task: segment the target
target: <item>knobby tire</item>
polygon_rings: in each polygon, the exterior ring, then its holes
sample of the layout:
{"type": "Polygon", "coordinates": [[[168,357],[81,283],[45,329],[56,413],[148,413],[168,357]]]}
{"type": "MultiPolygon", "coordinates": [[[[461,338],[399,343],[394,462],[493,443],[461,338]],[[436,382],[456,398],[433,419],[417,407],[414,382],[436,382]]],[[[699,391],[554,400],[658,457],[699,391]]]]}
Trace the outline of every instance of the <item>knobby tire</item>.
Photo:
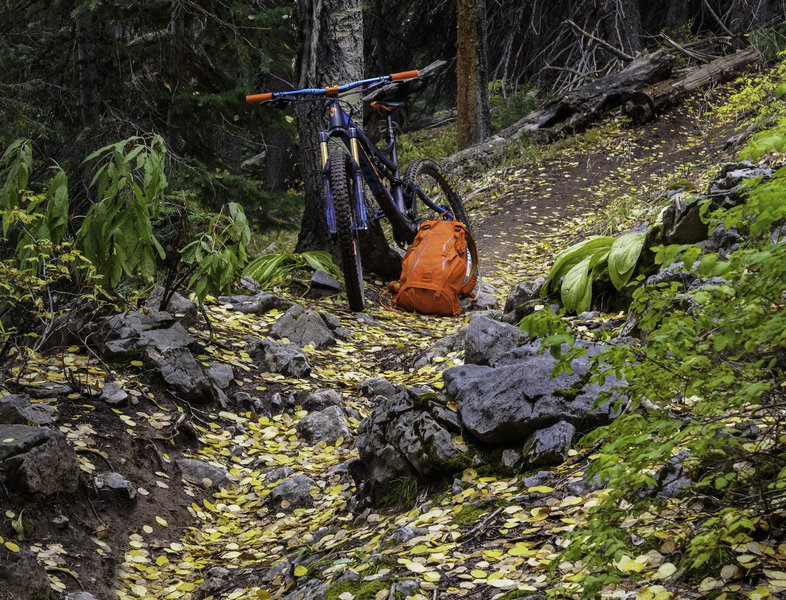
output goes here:
{"type": "Polygon", "coordinates": [[[471,232],[469,219],[460,197],[446,178],[437,163],[428,159],[416,159],[407,168],[404,178],[405,189],[410,194],[414,194],[411,205],[414,211],[415,220],[419,223],[425,220],[432,219],[438,216],[433,209],[423,202],[417,195],[415,187],[420,187],[433,201],[441,206],[447,205],[457,220],[464,223],[471,232]]]}
{"type": "Polygon", "coordinates": [[[364,298],[364,289],[360,250],[354,210],[355,182],[349,167],[349,156],[341,150],[335,150],[330,153],[329,177],[335,211],[337,231],[337,239],[348,302],[350,309],[354,311],[363,311],[365,307],[364,298]]]}

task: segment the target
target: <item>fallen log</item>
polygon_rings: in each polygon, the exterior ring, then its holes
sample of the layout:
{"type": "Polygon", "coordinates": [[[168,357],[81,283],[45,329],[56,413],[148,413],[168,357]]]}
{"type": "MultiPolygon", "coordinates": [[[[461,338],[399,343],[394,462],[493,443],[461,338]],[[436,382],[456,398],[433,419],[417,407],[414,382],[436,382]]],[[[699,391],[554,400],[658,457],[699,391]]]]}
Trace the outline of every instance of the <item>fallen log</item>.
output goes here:
{"type": "Polygon", "coordinates": [[[668,78],[676,59],[663,49],[653,53],[641,55],[620,71],[593,81],[547,103],[505,130],[501,131],[498,135],[506,139],[516,137],[523,132],[547,130],[552,134],[558,135],[575,131],[584,127],[602,112],[619,105],[632,94],[646,86],[668,78]]]}
{"type": "Polygon", "coordinates": [[[631,93],[624,99],[623,112],[637,124],[644,123],[653,117],[656,112],[675,104],[681,99],[696,90],[710,85],[727,81],[744,69],[761,60],[761,54],[754,48],[750,47],[736,52],[730,55],[718,58],[708,63],[684,73],[679,77],[658,82],[631,93]]]}

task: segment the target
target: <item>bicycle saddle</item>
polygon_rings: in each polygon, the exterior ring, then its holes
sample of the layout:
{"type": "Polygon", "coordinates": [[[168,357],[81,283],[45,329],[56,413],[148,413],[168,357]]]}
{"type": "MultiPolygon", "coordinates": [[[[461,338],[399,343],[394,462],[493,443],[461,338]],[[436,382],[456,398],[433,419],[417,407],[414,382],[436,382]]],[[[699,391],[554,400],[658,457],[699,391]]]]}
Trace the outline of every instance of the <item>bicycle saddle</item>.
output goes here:
{"type": "Polygon", "coordinates": [[[373,101],[369,104],[372,108],[376,109],[379,114],[383,114],[396,112],[405,108],[405,102],[398,102],[382,100],[378,101],[373,101]]]}

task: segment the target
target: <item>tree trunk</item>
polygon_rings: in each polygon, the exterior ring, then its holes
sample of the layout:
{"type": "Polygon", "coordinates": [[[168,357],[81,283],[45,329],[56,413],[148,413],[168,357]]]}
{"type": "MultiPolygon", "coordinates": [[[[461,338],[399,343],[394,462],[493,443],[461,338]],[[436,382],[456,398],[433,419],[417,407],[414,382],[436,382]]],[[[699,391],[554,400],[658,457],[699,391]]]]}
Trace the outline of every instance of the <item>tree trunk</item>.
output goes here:
{"type": "Polygon", "coordinates": [[[601,37],[627,54],[634,56],[643,49],[641,37],[642,33],[641,19],[638,0],[605,0],[602,10],[603,25],[604,33],[601,37]]]}
{"type": "Polygon", "coordinates": [[[487,138],[492,132],[489,108],[487,50],[485,0],[459,0],[457,20],[457,143],[459,149],[466,148],[487,138]]]}
{"type": "MultiPolygon", "coordinates": [[[[362,0],[305,0],[298,3],[298,58],[297,62],[298,88],[323,87],[363,78],[362,35],[362,0]]],[[[299,160],[305,188],[305,205],[296,252],[330,248],[323,206],[322,167],[317,134],[324,126],[325,102],[301,102],[296,105],[299,135],[299,160]]],[[[400,256],[388,245],[378,221],[374,221],[361,239],[361,254],[364,268],[386,275],[390,274],[397,276],[400,272],[400,256]]],[[[360,95],[346,98],[351,105],[351,114],[354,120],[362,121],[360,95]]]]}
{"type": "Polygon", "coordinates": [[[82,125],[84,130],[90,131],[93,136],[99,121],[99,108],[100,96],[98,88],[98,76],[96,69],[95,39],[93,18],[89,9],[83,9],[75,16],[75,27],[79,78],[82,125]]]}

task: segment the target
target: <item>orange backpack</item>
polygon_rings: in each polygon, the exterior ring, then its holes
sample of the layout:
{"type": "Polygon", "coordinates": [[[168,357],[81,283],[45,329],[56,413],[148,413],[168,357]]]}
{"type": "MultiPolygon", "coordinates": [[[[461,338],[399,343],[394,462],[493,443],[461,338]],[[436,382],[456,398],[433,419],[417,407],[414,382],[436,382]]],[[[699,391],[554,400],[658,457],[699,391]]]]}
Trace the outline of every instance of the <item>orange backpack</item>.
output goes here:
{"type": "Polygon", "coordinates": [[[464,224],[456,220],[441,220],[450,213],[445,213],[437,220],[430,220],[422,223],[412,244],[407,251],[402,262],[402,273],[400,279],[389,284],[388,288],[395,306],[425,314],[457,316],[461,311],[460,296],[469,296],[476,283],[478,259],[474,240],[464,224]]]}

